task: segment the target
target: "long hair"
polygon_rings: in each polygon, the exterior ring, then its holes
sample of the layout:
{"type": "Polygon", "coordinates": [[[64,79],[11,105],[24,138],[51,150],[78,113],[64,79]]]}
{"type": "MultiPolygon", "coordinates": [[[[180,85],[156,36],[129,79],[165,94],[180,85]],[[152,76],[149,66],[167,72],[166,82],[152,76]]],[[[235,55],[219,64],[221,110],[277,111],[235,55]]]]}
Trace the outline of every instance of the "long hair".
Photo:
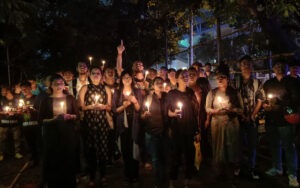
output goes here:
{"type": "MultiPolygon", "coordinates": [[[[55,74],[51,76],[50,79],[50,87],[49,85],[47,93],[52,94],[53,92],[53,91],[52,87],[51,87],[54,81],[60,79],[64,81],[64,83],[66,83],[64,79],[61,75],[55,74]]],[[[63,92],[65,94],[66,94],[64,90],[63,92]]]]}
{"type": "Polygon", "coordinates": [[[131,88],[133,92],[134,88],[134,80],[132,75],[131,77],[131,75],[128,71],[124,71],[121,73],[120,80],[120,84],[119,89],[120,87],[120,92],[122,92],[124,88],[124,85],[122,80],[125,75],[128,74],[132,79],[131,88]]]}
{"type": "Polygon", "coordinates": [[[211,87],[208,80],[206,78],[200,77],[199,77],[196,82],[197,87],[198,87],[202,90],[201,101],[205,102],[206,101],[206,97],[208,93],[211,89],[211,87]]]}

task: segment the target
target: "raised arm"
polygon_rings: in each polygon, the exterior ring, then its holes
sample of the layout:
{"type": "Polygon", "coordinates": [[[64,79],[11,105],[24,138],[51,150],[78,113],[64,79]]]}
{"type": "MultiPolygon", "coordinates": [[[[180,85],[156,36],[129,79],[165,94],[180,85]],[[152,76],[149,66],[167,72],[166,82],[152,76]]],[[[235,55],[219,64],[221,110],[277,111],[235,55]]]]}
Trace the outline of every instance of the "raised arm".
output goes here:
{"type": "Polygon", "coordinates": [[[122,63],[122,53],[124,52],[125,48],[125,46],[123,44],[123,40],[121,40],[121,44],[117,47],[117,51],[118,53],[116,62],[117,66],[116,64],[117,69],[117,73],[120,78],[121,73],[123,72],[122,63]]]}

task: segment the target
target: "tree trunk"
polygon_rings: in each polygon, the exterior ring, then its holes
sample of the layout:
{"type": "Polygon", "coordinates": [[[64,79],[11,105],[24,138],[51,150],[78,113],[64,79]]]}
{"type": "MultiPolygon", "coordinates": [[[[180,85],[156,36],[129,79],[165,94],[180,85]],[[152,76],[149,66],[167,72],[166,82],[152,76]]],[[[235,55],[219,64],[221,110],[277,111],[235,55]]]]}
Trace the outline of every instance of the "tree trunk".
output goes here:
{"type": "Polygon", "coordinates": [[[193,13],[191,13],[190,24],[190,36],[189,40],[190,38],[189,43],[190,47],[189,54],[189,59],[188,63],[189,62],[188,66],[190,67],[193,63],[193,54],[194,56],[193,49],[193,13]]]}
{"type": "Polygon", "coordinates": [[[168,57],[169,59],[168,54],[168,39],[167,32],[167,28],[165,28],[165,65],[168,69],[168,57]]]}
{"type": "Polygon", "coordinates": [[[7,45],[6,48],[6,55],[7,63],[7,67],[8,73],[7,71],[8,77],[8,83],[10,87],[11,85],[11,81],[10,66],[10,60],[9,49],[7,45]]]}
{"type": "Polygon", "coordinates": [[[219,16],[217,19],[217,25],[216,29],[217,33],[217,61],[219,64],[222,60],[221,53],[221,39],[222,41],[221,36],[221,22],[219,16]]]}

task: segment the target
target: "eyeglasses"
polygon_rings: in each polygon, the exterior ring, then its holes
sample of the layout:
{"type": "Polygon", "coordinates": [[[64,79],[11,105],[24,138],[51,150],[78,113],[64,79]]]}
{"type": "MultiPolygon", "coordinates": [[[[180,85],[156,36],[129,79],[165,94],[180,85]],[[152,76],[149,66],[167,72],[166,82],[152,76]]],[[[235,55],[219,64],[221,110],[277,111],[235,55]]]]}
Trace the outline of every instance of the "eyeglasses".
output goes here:
{"type": "Polygon", "coordinates": [[[225,76],[218,76],[217,75],[216,80],[220,80],[227,79],[227,77],[225,76]]]}

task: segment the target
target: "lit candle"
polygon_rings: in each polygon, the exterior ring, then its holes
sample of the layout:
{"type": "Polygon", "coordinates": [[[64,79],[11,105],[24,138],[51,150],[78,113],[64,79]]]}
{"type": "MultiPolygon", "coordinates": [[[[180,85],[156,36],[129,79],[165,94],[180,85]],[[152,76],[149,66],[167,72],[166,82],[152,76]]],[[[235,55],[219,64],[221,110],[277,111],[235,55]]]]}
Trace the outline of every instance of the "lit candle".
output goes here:
{"type": "Polygon", "coordinates": [[[147,76],[149,73],[149,71],[147,71],[145,72],[145,76],[144,80],[146,80],[147,76]]]}
{"type": "Polygon", "coordinates": [[[268,94],[267,98],[270,99],[274,98],[273,97],[273,94],[268,94]]]}
{"type": "Polygon", "coordinates": [[[89,56],[90,65],[92,65],[92,61],[93,57],[91,56],[89,56]]]}
{"type": "Polygon", "coordinates": [[[19,107],[23,107],[24,105],[25,104],[23,99],[20,99],[18,105],[19,107]]]}
{"type": "Polygon", "coordinates": [[[163,83],[164,90],[166,90],[167,83],[163,83]]]}
{"type": "Polygon", "coordinates": [[[127,91],[126,94],[126,96],[130,96],[131,92],[129,91],[127,91]]]}
{"type": "Polygon", "coordinates": [[[218,96],[217,99],[221,107],[222,109],[223,107],[223,101],[222,97],[218,96]]]}
{"type": "Polygon", "coordinates": [[[178,102],[177,105],[178,106],[180,111],[182,111],[182,106],[183,106],[182,102],[178,102]]]}
{"type": "Polygon", "coordinates": [[[60,102],[61,110],[62,113],[64,113],[64,102],[60,102]]]}
{"type": "Polygon", "coordinates": [[[149,113],[150,111],[150,103],[147,101],[145,104],[146,108],[147,107],[149,113]]]}
{"type": "Polygon", "coordinates": [[[100,97],[101,96],[97,95],[95,97],[95,104],[97,104],[100,97]]]}
{"type": "Polygon", "coordinates": [[[111,89],[111,93],[114,94],[114,89],[111,89]]]}
{"type": "Polygon", "coordinates": [[[6,113],[7,112],[9,111],[9,107],[7,105],[5,108],[6,113]]]}
{"type": "Polygon", "coordinates": [[[102,60],[103,67],[105,65],[106,61],[104,60],[102,60]]]}

